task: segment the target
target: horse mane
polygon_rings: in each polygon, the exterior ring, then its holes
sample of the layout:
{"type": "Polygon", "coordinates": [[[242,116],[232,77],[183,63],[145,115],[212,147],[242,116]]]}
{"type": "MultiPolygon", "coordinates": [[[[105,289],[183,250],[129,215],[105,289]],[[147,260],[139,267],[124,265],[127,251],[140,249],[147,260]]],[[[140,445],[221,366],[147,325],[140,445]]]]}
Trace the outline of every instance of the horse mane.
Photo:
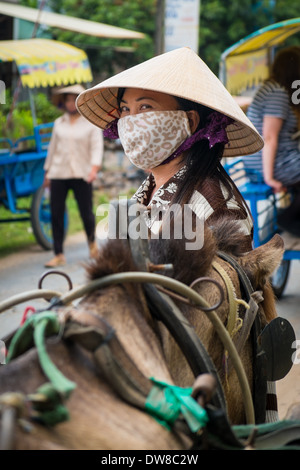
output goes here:
{"type": "Polygon", "coordinates": [[[218,219],[216,224],[210,227],[215,237],[218,251],[221,251],[229,254],[235,257],[241,257],[245,252],[243,245],[241,242],[241,240],[244,236],[241,230],[241,227],[238,220],[231,220],[231,216],[226,215],[218,219]]]}
{"type": "MultiPolygon", "coordinates": [[[[188,285],[196,278],[204,276],[211,264],[218,250],[224,251],[238,256],[239,238],[240,236],[237,224],[233,221],[226,218],[218,220],[218,224],[211,228],[205,223],[204,230],[203,245],[201,249],[193,250],[186,249],[186,244],[187,240],[184,237],[180,239],[150,239],[148,247],[151,262],[155,264],[172,264],[174,269],[163,273],[188,285]]],[[[86,269],[89,279],[96,279],[106,275],[130,271],[137,271],[141,270],[135,265],[129,246],[125,240],[115,239],[108,239],[101,247],[98,257],[87,265],[86,269]]]]}

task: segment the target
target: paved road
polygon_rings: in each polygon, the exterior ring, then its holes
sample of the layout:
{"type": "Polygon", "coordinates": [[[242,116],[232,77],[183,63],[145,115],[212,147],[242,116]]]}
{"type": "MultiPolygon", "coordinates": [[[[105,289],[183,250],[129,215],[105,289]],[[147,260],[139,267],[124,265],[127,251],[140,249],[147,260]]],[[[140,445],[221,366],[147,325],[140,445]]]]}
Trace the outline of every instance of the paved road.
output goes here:
{"type": "Polygon", "coordinates": [[[287,285],[284,291],[283,296],[277,303],[277,314],[289,320],[293,326],[296,334],[296,337],[300,339],[300,281],[299,283],[300,275],[300,260],[294,260],[291,262],[291,266],[288,280],[287,285]]]}
{"type": "MultiPolygon", "coordinates": [[[[39,278],[46,270],[43,265],[51,257],[51,252],[45,252],[38,246],[34,246],[26,251],[8,256],[0,260],[0,303],[12,296],[37,288],[39,278]]],[[[300,340],[300,265],[300,261],[293,261],[287,286],[282,299],[277,302],[277,311],[279,315],[289,320],[295,330],[296,338],[300,340]]],[[[86,279],[83,265],[88,259],[88,249],[84,233],[67,237],[66,248],[67,265],[61,269],[69,275],[75,287],[84,283],[86,279]]],[[[289,404],[296,401],[300,402],[300,365],[294,365],[288,376],[277,383],[280,418],[284,417],[289,404]]],[[[48,303],[43,300],[36,300],[18,305],[0,314],[0,339],[12,331],[18,326],[26,306],[32,305],[36,308],[44,308],[48,303]]],[[[43,287],[47,289],[52,289],[64,292],[68,289],[66,281],[60,276],[54,276],[45,279],[43,287]]]]}
{"type": "MultiPolygon", "coordinates": [[[[40,277],[48,270],[43,266],[53,255],[51,251],[45,251],[37,245],[35,245],[24,251],[4,257],[0,261],[0,302],[18,294],[37,289],[40,277]]],[[[68,274],[72,281],[74,287],[83,284],[86,280],[84,267],[83,265],[88,259],[89,254],[84,232],[68,237],[65,244],[65,252],[67,260],[67,265],[59,269],[68,274]]],[[[25,307],[33,305],[36,309],[47,307],[48,302],[44,300],[33,300],[33,301],[22,303],[0,314],[0,339],[17,327],[23,314],[25,307]]],[[[45,278],[42,287],[64,293],[68,288],[67,281],[61,276],[56,276],[52,275],[45,278]]]]}

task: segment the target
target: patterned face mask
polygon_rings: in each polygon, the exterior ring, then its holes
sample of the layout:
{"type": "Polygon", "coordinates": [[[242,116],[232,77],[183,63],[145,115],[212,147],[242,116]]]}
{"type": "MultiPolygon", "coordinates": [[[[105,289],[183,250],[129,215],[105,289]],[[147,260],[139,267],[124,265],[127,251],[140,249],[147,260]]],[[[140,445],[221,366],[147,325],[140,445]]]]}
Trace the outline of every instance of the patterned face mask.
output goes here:
{"type": "Polygon", "coordinates": [[[125,154],[132,163],[139,168],[146,170],[155,168],[170,156],[191,134],[190,128],[186,112],[178,110],[174,111],[153,111],[132,115],[126,116],[118,120],[118,132],[121,143],[124,149],[125,154]]]}

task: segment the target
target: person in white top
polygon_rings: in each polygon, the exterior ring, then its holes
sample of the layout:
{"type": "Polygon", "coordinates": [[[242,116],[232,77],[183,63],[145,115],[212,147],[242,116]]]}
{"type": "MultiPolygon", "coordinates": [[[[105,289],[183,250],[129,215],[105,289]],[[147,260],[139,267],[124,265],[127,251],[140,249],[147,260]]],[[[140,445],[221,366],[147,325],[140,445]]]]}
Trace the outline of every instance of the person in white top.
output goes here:
{"type": "Polygon", "coordinates": [[[53,238],[54,257],[44,265],[48,267],[53,267],[65,264],[66,260],[63,252],[65,203],[68,191],[73,190],[87,237],[91,257],[97,256],[98,248],[95,239],[95,217],[93,212],[92,195],[92,183],[101,167],[104,152],[103,133],[84,118],[78,113],[75,103],[77,97],[84,89],[80,84],[61,89],[57,93],[61,100],[65,113],[55,121],[46,159],[44,166],[45,173],[44,186],[50,187],[51,218],[53,238]]]}

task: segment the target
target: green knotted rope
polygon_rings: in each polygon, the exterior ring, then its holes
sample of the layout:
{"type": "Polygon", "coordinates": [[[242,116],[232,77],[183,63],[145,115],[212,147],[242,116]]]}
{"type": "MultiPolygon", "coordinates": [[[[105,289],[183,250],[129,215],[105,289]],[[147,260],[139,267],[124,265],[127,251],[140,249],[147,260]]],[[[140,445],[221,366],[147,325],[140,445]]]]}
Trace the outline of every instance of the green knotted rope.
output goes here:
{"type": "Polygon", "coordinates": [[[145,409],[153,416],[159,420],[168,428],[173,425],[181,413],[183,415],[191,431],[195,433],[206,425],[208,421],[208,417],[207,412],[191,397],[192,388],[185,388],[179,387],[162,382],[155,379],[151,378],[154,384],[145,402],[145,409]]]}
{"type": "Polygon", "coordinates": [[[51,426],[53,426],[61,422],[68,421],[70,416],[68,410],[63,403],[63,398],[60,393],[56,390],[50,382],[44,384],[37,389],[35,394],[28,397],[32,401],[32,406],[36,413],[33,417],[44,424],[51,426]],[[39,397],[41,394],[44,398],[44,400],[37,400],[36,397],[39,397]]]}
{"type": "MultiPolygon", "coordinates": [[[[68,419],[68,412],[62,404],[65,399],[69,397],[72,391],[76,388],[76,384],[65,377],[56,367],[51,360],[47,353],[45,343],[46,336],[58,334],[60,330],[60,325],[56,313],[49,311],[44,311],[29,317],[22,327],[15,334],[11,342],[7,358],[7,363],[24,352],[30,347],[34,345],[36,346],[40,364],[44,373],[51,383],[38,388],[37,393],[42,393],[46,399],[46,405],[45,410],[40,410],[41,414],[40,419],[48,424],[54,424],[63,420],[68,419]]],[[[39,405],[35,405],[36,409],[40,409],[39,405]]]]}

